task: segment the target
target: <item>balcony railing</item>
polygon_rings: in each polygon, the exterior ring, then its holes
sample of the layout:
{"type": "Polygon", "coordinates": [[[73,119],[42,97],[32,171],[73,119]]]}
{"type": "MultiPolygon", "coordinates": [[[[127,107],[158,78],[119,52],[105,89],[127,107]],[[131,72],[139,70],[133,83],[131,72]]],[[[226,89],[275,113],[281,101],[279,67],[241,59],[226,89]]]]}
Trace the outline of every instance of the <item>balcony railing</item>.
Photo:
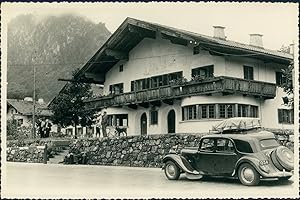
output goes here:
{"type": "Polygon", "coordinates": [[[176,99],[184,97],[217,93],[230,94],[236,94],[249,95],[266,99],[274,98],[276,94],[276,85],[271,83],[249,80],[241,79],[230,77],[220,76],[222,77],[215,77],[210,79],[199,81],[190,81],[182,84],[176,85],[172,85],[164,86],[157,88],[150,89],[119,94],[115,95],[111,95],[99,97],[93,99],[89,99],[85,101],[87,109],[96,109],[113,106],[120,106],[135,105],[154,102],[164,100],[176,99]]]}

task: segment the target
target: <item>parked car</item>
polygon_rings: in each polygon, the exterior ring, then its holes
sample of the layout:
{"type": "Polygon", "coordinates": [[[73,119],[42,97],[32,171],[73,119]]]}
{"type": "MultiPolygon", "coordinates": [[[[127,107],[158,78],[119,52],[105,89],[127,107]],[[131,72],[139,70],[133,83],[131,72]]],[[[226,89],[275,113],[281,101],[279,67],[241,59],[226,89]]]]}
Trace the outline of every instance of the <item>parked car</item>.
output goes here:
{"type": "Polygon", "coordinates": [[[259,119],[239,118],[227,120],[221,124],[225,124],[225,128],[219,125],[217,126],[217,133],[207,135],[202,137],[200,141],[199,147],[185,148],[179,153],[171,149],[170,153],[163,158],[165,175],[169,180],[177,180],[183,172],[189,177],[217,176],[230,177],[238,177],[241,183],[248,186],[257,185],[261,179],[276,178],[284,180],[288,180],[293,175],[294,163],[294,156],[292,151],[286,147],[282,146],[276,141],[273,133],[259,129],[259,119]]]}

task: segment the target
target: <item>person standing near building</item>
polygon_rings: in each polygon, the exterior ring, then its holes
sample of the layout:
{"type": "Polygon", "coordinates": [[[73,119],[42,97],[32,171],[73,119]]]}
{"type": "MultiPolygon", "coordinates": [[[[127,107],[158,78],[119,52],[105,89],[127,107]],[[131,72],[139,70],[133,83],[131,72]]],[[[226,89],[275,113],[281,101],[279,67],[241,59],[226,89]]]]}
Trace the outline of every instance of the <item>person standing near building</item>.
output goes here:
{"type": "Polygon", "coordinates": [[[103,137],[107,137],[107,134],[106,129],[108,125],[108,117],[106,111],[104,111],[104,115],[103,113],[101,124],[102,128],[103,137]]]}

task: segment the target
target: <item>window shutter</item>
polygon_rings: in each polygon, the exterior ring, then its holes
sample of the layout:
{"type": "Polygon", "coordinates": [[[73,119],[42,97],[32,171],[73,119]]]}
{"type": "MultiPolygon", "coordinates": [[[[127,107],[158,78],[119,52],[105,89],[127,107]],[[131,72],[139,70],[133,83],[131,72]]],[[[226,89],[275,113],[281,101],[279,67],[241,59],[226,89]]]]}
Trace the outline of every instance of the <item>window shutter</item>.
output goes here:
{"type": "Polygon", "coordinates": [[[281,123],[282,123],[283,119],[282,121],[282,110],[280,109],[278,109],[278,122],[281,123]]]}

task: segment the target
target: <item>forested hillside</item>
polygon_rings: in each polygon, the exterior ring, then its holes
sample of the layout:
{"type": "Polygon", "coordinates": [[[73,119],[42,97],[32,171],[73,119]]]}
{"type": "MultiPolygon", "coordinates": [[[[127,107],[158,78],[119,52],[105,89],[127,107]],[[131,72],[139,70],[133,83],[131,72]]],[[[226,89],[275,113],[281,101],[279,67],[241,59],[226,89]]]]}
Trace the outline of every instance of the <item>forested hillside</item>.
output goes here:
{"type": "Polygon", "coordinates": [[[26,96],[32,96],[33,92],[33,64],[36,69],[36,92],[38,98],[43,98],[46,102],[51,100],[59,91],[65,83],[57,81],[58,78],[71,78],[72,72],[75,68],[83,67],[83,65],[107,39],[111,34],[103,23],[96,24],[80,16],[70,15],[51,16],[41,19],[39,19],[33,15],[21,15],[13,19],[8,25],[8,70],[7,74],[8,84],[8,98],[23,98],[26,96]]]}

